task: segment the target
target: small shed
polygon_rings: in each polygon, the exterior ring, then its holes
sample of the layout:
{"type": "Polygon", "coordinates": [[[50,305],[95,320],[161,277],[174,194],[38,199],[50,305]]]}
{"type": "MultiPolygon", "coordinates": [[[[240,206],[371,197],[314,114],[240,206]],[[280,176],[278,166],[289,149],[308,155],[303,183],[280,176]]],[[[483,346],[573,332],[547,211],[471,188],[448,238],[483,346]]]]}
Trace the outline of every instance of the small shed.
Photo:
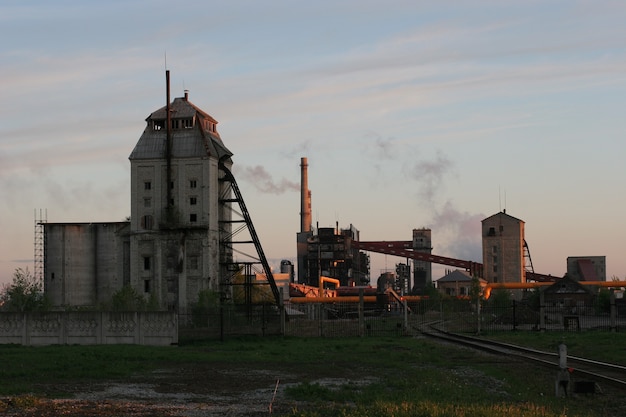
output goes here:
{"type": "Polygon", "coordinates": [[[572,314],[579,314],[586,308],[592,306],[595,295],[591,289],[570,278],[567,274],[564,277],[553,284],[543,289],[544,293],[544,299],[545,305],[549,307],[562,309],[565,313],[572,314]]]}
{"type": "MultiPolygon", "coordinates": [[[[468,271],[458,270],[449,271],[446,275],[436,281],[438,290],[444,294],[452,296],[469,296],[471,291],[472,283],[472,276],[468,271]]],[[[479,278],[481,288],[486,286],[487,281],[479,278]]]]}

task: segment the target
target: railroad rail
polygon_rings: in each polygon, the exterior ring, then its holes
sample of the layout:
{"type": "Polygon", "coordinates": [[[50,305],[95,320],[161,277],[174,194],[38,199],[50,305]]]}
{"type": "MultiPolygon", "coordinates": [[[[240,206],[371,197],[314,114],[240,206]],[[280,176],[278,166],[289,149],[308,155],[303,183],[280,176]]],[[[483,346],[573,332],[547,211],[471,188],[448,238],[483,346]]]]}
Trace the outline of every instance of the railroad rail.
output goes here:
{"type": "MultiPolygon", "coordinates": [[[[536,363],[558,370],[559,366],[559,357],[557,353],[541,351],[536,349],[465,335],[447,332],[437,328],[437,322],[420,326],[417,330],[425,336],[468,347],[492,353],[515,357],[524,361],[536,363]]],[[[579,379],[585,379],[595,382],[599,386],[601,382],[626,391],[626,366],[567,355],[567,368],[579,379]]]]}

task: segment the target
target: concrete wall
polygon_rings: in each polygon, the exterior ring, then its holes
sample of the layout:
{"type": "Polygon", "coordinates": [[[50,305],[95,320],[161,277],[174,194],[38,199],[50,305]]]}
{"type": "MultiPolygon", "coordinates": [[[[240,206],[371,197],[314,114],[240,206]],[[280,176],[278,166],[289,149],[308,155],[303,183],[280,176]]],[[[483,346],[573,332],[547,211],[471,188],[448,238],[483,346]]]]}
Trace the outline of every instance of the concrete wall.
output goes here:
{"type": "Polygon", "coordinates": [[[67,344],[89,345],[110,344],[169,345],[178,343],[178,328],[177,315],[172,312],[61,312],[33,313],[10,313],[2,312],[0,316],[0,344],[17,344],[29,346],[67,344]]]}
{"type": "Polygon", "coordinates": [[[44,223],[44,244],[45,248],[44,271],[44,290],[53,305],[94,306],[101,302],[109,301],[112,295],[129,279],[130,267],[128,259],[129,242],[128,233],[129,222],[114,222],[112,223],[44,223]]]}

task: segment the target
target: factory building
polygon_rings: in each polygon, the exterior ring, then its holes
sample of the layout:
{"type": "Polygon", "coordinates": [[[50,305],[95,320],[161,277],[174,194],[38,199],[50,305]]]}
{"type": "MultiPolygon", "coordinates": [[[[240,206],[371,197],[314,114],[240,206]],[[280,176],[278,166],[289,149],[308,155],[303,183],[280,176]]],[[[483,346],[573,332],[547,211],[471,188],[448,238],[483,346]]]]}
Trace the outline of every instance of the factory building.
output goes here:
{"type": "Polygon", "coordinates": [[[220,166],[230,169],[232,154],[223,143],[217,130],[218,121],[189,101],[188,93],[170,103],[168,74],[167,105],[148,115],[143,133],[129,157],[131,168],[131,214],[129,223],[45,224],[44,288],[54,305],[91,306],[110,300],[110,296],[127,284],[146,297],[156,300],[161,308],[186,313],[200,291],[206,289],[218,291],[223,269],[232,264],[232,245],[228,245],[232,234],[231,210],[224,201],[229,201],[231,189],[220,166]]]}
{"type": "Polygon", "coordinates": [[[524,221],[509,215],[503,211],[482,220],[483,278],[490,283],[513,283],[526,282],[525,253],[524,221]]]}
{"type": "Polygon", "coordinates": [[[573,256],[567,258],[567,276],[576,281],[606,281],[606,256],[573,256]]]}
{"type": "Polygon", "coordinates": [[[352,242],[359,239],[359,232],[353,225],[346,229],[330,228],[317,228],[317,234],[311,234],[307,241],[307,252],[302,259],[298,258],[298,263],[306,264],[305,275],[299,277],[299,283],[314,286],[319,286],[319,276],[331,277],[339,280],[341,286],[355,286],[368,285],[370,281],[369,276],[369,256],[365,253],[360,251],[352,246],[352,242]]]}
{"type": "Polygon", "coordinates": [[[296,237],[297,245],[297,269],[298,283],[317,287],[319,283],[319,277],[324,276],[338,279],[341,286],[368,285],[370,281],[369,274],[369,256],[353,247],[351,243],[359,240],[359,232],[352,224],[348,229],[330,228],[318,228],[314,233],[311,221],[311,193],[308,187],[308,160],[304,156],[301,160],[301,228],[296,237]]]}

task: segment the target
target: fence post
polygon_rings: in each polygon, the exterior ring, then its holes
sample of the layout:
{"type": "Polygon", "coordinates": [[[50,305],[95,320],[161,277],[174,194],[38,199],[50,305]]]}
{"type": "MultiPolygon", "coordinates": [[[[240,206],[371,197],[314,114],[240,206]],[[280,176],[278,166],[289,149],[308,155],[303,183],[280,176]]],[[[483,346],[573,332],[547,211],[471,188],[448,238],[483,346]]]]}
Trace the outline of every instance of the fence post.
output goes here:
{"type": "Polygon", "coordinates": [[[445,322],[444,311],[443,300],[441,300],[440,302],[440,306],[441,324],[441,328],[444,332],[445,330],[445,322]]]}
{"type": "Polygon", "coordinates": [[[514,298],[512,301],[513,319],[513,331],[516,331],[516,301],[514,298]]]}
{"type": "Polygon", "coordinates": [[[546,331],[546,309],[545,296],[543,292],[540,288],[539,291],[539,331],[544,332],[546,331]]]}
{"type": "Polygon", "coordinates": [[[279,305],[278,305],[280,316],[280,335],[283,336],[285,335],[286,323],[286,314],[283,296],[283,288],[282,286],[279,290],[280,294],[279,305]]]}
{"type": "Polygon", "coordinates": [[[319,336],[322,337],[324,336],[323,325],[324,305],[323,303],[319,303],[318,305],[319,309],[319,336]]]}
{"type": "Polygon", "coordinates": [[[614,289],[610,287],[610,328],[612,332],[616,332],[616,317],[617,313],[614,289]]]}
{"type": "Polygon", "coordinates": [[[358,322],[359,336],[362,337],[365,335],[365,331],[364,310],[364,292],[363,288],[359,288],[359,294],[358,317],[358,322]]]}
{"type": "Polygon", "coordinates": [[[404,317],[404,331],[405,335],[407,333],[409,328],[408,321],[408,304],[406,299],[403,299],[404,317]]]}
{"type": "Polygon", "coordinates": [[[481,298],[479,295],[476,299],[476,307],[477,327],[477,335],[481,335],[481,298]]]}

